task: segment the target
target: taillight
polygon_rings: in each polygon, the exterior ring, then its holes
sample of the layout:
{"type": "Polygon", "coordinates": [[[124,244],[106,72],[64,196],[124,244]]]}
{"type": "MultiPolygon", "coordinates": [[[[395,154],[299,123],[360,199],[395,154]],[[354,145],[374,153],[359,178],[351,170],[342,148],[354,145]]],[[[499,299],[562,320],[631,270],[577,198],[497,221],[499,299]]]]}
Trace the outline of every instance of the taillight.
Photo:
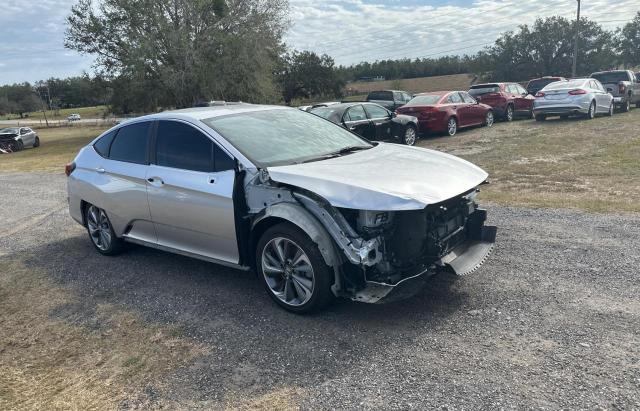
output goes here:
{"type": "Polygon", "coordinates": [[[68,178],[69,177],[71,173],[75,170],[76,166],[75,162],[72,162],[65,165],[65,174],[68,178]]]}
{"type": "Polygon", "coordinates": [[[536,99],[537,98],[544,97],[545,95],[545,93],[543,92],[539,92],[535,94],[536,99]]]}
{"type": "Polygon", "coordinates": [[[626,90],[626,86],[622,83],[619,83],[619,92],[620,94],[624,94],[626,90]]]}
{"type": "Polygon", "coordinates": [[[572,90],[567,93],[570,95],[583,95],[588,93],[583,89],[575,89],[577,90],[572,90]]]}

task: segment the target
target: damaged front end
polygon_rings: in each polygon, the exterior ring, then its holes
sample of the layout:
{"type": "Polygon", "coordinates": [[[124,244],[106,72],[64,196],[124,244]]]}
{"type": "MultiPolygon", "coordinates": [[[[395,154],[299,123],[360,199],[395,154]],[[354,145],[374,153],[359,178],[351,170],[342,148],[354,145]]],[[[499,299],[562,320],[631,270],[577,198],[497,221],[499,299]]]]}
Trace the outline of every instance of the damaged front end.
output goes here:
{"type": "MultiPolygon", "coordinates": [[[[338,258],[324,258],[336,270],[336,280],[333,288],[334,294],[362,302],[373,303],[406,297],[420,290],[417,283],[442,270],[447,270],[461,276],[470,273],[480,267],[492,250],[495,241],[496,227],[485,227],[486,211],[477,207],[475,200],[477,188],[452,198],[417,210],[383,211],[359,210],[332,206],[328,201],[312,192],[300,188],[283,185],[270,181],[265,171],[261,182],[248,188],[249,197],[254,197],[259,192],[259,200],[254,202],[253,212],[263,207],[262,215],[268,213],[273,203],[290,203],[300,206],[319,222],[339,253],[338,258]],[[264,202],[265,197],[273,200],[264,202]]],[[[321,251],[328,249],[326,244],[319,244],[321,251]]]]}

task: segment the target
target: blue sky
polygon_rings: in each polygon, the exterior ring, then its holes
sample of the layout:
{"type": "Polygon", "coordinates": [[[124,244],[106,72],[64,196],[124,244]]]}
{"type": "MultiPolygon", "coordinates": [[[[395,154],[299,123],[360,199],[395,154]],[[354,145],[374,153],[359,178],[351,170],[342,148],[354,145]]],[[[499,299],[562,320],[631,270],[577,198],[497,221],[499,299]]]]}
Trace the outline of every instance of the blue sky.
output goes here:
{"type": "MultiPolygon", "coordinates": [[[[297,49],[307,49],[332,55],[338,64],[350,64],[365,60],[410,57],[436,57],[440,55],[472,53],[493,42],[500,32],[514,29],[520,24],[533,22],[535,18],[556,15],[575,18],[575,0],[310,0],[290,0],[291,27],[285,38],[288,45],[297,49]]],[[[92,56],[79,56],[76,52],[64,49],[64,22],[75,0],[3,0],[0,16],[0,84],[27,81],[80,74],[84,71],[91,72],[92,56]]],[[[639,0],[589,0],[582,9],[585,16],[597,21],[605,21],[604,27],[612,28],[625,23],[611,20],[627,20],[640,10],[639,0]]]]}

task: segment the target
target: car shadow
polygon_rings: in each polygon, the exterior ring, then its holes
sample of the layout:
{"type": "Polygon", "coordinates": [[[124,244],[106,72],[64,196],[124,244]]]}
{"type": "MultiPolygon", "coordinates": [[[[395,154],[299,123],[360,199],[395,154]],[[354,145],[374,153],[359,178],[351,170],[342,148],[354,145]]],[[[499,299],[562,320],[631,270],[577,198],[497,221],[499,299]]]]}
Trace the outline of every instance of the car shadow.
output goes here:
{"type": "Polygon", "coordinates": [[[43,272],[56,283],[70,289],[78,297],[76,302],[58,307],[49,314],[55,319],[91,329],[99,329],[104,326],[96,312],[99,305],[112,304],[138,314],[148,322],[176,326],[187,336],[210,348],[210,357],[203,358],[171,375],[168,382],[173,391],[187,389],[201,401],[223,389],[241,364],[250,364],[259,376],[260,384],[253,389],[263,392],[282,386],[304,386],[306,382],[330,379],[345,372],[345,364],[357,366],[390,345],[399,347],[409,346],[422,330],[436,326],[466,305],[468,296],[459,289],[457,281],[450,274],[439,274],[428,281],[426,287],[412,298],[387,304],[371,305],[339,299],[325,311],[305,316],[286,312],[272,301],[254,274],[139,246],[131,246],[123,255],[106,258],[95,251],[85,236],[77,235],[32,250],[26,264],[43,272]],[[287,370],[283,372],[282,367],[285,360],[287,370]]]}

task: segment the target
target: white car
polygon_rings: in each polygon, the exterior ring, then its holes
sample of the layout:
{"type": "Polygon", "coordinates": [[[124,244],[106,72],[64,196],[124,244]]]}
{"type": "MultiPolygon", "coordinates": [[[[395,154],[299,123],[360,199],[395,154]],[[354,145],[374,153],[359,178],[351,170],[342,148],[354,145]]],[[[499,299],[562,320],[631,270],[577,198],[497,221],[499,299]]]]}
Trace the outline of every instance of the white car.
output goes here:
{"type": "Polygon", "coordinates": [[[72,114],[70,114],[67,118],[67,120],[71,122],[81,120],[81,118],[80,114],[74,113],[72,114]]]}
{"type": "Polygon", "coordinates": [[[36,148],[40,146],[40,141],[36,132],[32,129],[28,127],[10,127],[6,128],[0,129],[0,149],[3,153],[16,152],[28,147],[36,148]]]}
{"type": "Polygon", "coordinates": [[[573,79],[554,82],[546,86],[536,94],[533,106],[533,113],[537,121],[543,121],[550,116],[559,116],[563,119],[573,115],[579,115],[591,120],[598,115],[603,115],[612,116],[614,112],[614,99],[612,95],[606,91],[600,82],[596,79],[587,78],[585,79],[573,79]]]}
{"type": "Polygon", "coordinates": [[[291,107],[245,105],[184,109],[137,118],[114,127],[80,150],[73,163],[67,164],[69,211],[74,220],[86,227],[90,240],[100,254],[117,254],[128,241],[245,270],[255,270],[272,299],[289,311],[304,312],[321,308],[337,296],[375,303],[389,296],[418,290],[418,280],[445,269],[461,275],[475,271],[484,261],[494,245],[496,227],[485,227],[486,212],[475,204],[477,187],[486,181],[488,174],[473,164],[453,156],[426,149],[382,143],[372,143],[325,119],[291,107]]]}

